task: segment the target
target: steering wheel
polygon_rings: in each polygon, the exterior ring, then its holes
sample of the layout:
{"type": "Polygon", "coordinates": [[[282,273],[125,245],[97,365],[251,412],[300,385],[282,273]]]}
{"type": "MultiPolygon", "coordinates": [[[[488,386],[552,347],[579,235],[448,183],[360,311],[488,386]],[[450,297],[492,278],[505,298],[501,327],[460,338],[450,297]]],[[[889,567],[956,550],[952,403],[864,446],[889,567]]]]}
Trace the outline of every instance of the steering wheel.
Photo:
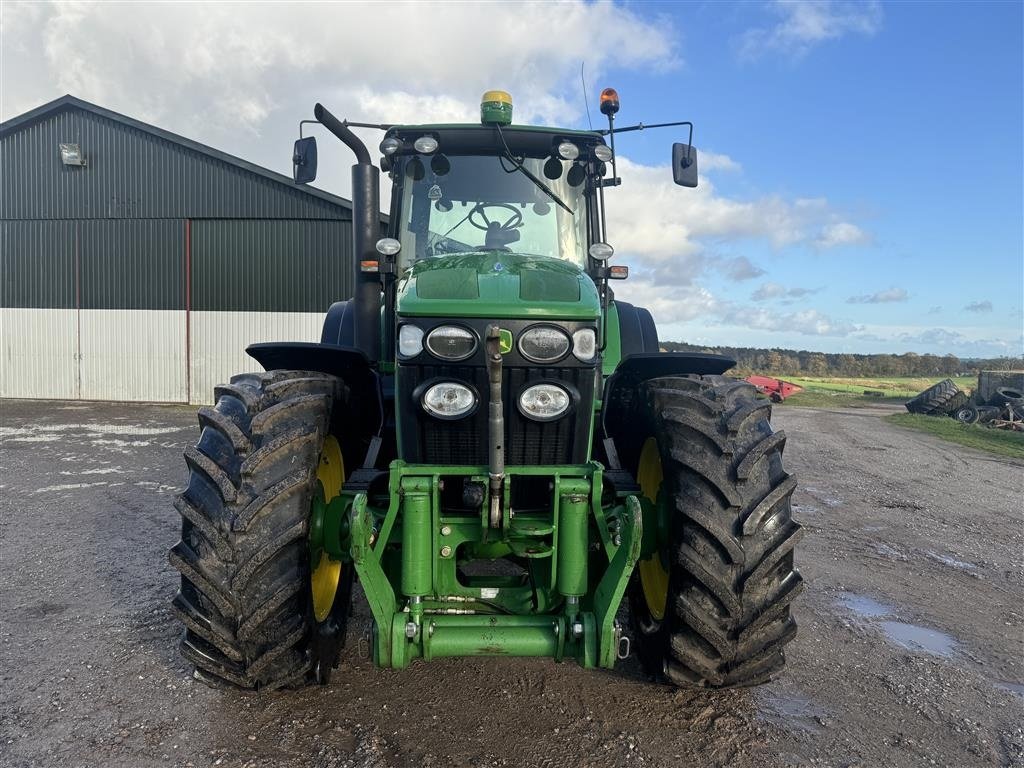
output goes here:
{"type": "Polygon", "coordinates": [[[469,212],[468,221],[472,226],[486,232],[495,230],[510,231],[523,225],[523,217],[521,211],[511,204],[495,203],[479,203],[469,212]],[[512,216],[504,222],[491,221],[486,212],[487,208],[499,208],[511,212],[512,216]]]}

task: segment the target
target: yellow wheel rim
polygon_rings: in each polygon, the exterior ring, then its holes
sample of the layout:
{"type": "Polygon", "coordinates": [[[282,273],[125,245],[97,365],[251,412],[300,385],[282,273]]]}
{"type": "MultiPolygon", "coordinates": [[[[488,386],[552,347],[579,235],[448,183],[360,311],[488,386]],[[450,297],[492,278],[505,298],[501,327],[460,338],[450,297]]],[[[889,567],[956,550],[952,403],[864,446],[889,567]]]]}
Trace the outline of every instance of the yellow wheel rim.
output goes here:
{"type": "MultiPolygon", "coordinates": [[[[660,622],[664,617],[668,593],[669,575],[662,562],[659,552],[638,563],[642,590],[651,616],[660,622]]],[[[647,439],[642,449],[637,474],[637,481],[640,486],[642,495],[652,503],[656,503],[663,479],[661,459],[656,440],[652,437],[647,439]]]]}
{"type": "MultiPolygon", "coordinates": [[[[326,552],[321,552],[319,563],[313,568],[311,575],[311,591],[314,615],[317,622],[324,622],[330,614],[341,579],[342,563],[329,558],[326,552]]],[[[339,443],[335,437],[328,436],[324,443],[317,470],[317,479],[322,489],[324,502],[328,503],[340,494],[345,478],[345,468],[339,443]]]]}

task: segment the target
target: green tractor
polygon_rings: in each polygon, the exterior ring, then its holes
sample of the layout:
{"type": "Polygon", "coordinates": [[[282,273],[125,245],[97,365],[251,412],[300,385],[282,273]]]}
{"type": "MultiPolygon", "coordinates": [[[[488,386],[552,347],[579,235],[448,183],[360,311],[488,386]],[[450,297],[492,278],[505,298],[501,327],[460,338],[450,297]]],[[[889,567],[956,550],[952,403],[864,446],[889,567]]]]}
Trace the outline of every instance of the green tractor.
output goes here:
{"type": "MultiPolygon", "coordinates": [[[[604,189],[616,186],[614,139],[620,133],[660,126],[614,126],[619,96],[607,88],[600,98],[608,129],[585,131],[512,125],[512,100],[502,91],[484,94],[480,124],[369,125],[339,121],[318,103],[315,120],[353,150],[354,297],[330,306],[319,343],[257,343],[246,350],[266,371],[236,376],[215,391],[216,406],[199,410],[200,442],[184,452],[190,478],[176,505],[182,517],[182,538],[169,555],[182,580],[172,608],[185,627],[181,650],[205,683],[263,690],[326,681],[339,661],[357,577],[374,618],[368,644],[376,665],[403,669],[416,660],[458,656],[536,656],[608,668],[635,651],[648,673],[681,686],[728,687],[764,683],[784,665],[784,647],[796,634],[790,605],[802,586],[792,555],[801,532],[790,512],[795,481],[782,467],[785,436],[768,425],[772,406],[750,384],[723,376],[734,362],[718,355],[661,352],[651,313],[615,298],[609,282],[627,277],[628,268],[609,264],[604,189]],[[383,129],[379,169],[351,126],[383,129]],[[392,194],[385,232],[379,211],[379,171],[391,177],[392,194]]],[[[673,180],[684,187],[698,185],[691,123],[668,123],[689,126],[690,141],[673,146],[673,180]]],[[[316,178],[315,138],[297,141],[293,165],[297,184],[316,178]]]]}

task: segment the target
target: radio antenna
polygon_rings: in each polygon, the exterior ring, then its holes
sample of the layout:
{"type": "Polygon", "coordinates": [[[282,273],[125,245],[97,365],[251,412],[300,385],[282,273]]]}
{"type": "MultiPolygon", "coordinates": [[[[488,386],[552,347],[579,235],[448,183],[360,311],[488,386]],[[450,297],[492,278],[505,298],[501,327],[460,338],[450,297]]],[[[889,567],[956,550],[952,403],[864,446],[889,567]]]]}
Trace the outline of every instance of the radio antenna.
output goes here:
{"type": "Polygon", "coordinates": [[[584,71],[585,61],[581,61],[581,82],[583,93],[583,97],[588,119],[588,125],[590,130],[593,130],[592,122],[589,107],[589,101],[587,97],[587,90],[584,71]]]}

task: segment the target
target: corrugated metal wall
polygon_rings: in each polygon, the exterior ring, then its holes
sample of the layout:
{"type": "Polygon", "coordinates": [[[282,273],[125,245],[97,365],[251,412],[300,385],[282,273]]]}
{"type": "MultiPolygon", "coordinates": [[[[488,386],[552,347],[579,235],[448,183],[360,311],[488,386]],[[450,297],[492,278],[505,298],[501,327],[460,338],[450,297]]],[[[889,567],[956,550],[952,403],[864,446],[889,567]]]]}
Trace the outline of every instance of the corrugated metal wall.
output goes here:
{"type": "Polygon", "coordinates": [[[0,397],[22,397],[209,402],[214,386],[237,372],[259,368],[243,354],[247,343],[274,340],[316,340],[328,304],[351,294],[351,214],[347,208],[104,116],[72,108],[0,137],[0,397]],[[79,142],[89,165],[84,168],[65,167],[59,162],[58,143],[79,142]]]}
{"type": "Polygon", "coordinates": [[[167,218],[246,218],[333,219],[350,218],[338,205],[143,130],[84,110],[68,109],[0,138],[0,219],[167,218]],[[87,167],[63,166],[59,156],[59,143],[78,143],[87,162],[87,167]]]}

